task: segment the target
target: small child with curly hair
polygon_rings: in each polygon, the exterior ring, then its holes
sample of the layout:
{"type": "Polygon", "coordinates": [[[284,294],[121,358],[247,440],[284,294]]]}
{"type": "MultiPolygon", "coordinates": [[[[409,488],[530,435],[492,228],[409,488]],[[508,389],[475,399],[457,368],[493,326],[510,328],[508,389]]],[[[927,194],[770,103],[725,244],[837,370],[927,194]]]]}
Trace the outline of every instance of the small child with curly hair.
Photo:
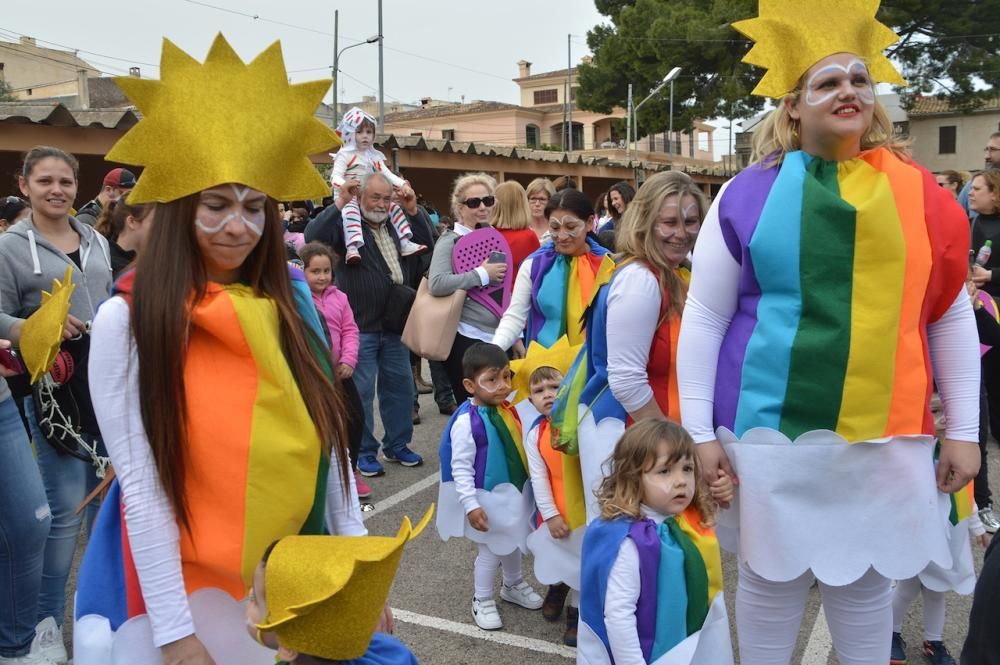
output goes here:
{"type": "MultiPolygon", "coordinates": [[[[696,662],[732,662],[732,651],[722,595],[721,559],[717,540],[711,527],[717,507],[707,486],[703,483],[693,440],[680,425],[672,421],[652,418],[641,420],[625,431],[609,461],[609,472],[597,493],[602,515],[588,525],[582,553],[580,627],[577,652],[585,655],[588,663],[654,663],[687,638],[710,625],[722,625],[724,630],[714,630],[709,640],[703,632],[696,649],[712,649],[713,659],[695,651],[696,662]]],[[[731,496],[732,486],[718,490],[716,498],[731,496]]]]}

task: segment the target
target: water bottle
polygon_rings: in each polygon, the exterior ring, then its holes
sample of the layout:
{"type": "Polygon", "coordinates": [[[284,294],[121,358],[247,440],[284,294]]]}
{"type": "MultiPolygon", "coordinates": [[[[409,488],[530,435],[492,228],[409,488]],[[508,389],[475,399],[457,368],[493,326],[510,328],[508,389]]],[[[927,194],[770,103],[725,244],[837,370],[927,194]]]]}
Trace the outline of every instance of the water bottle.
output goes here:
{"type": "Polygon", "coordinates": [[[975,261],[976,264],[982,267],[986,265],[991,256],[992,250],[991,246],[993,241],[989,240],[986,240],[984,245],[978,251],[975,261]]]}

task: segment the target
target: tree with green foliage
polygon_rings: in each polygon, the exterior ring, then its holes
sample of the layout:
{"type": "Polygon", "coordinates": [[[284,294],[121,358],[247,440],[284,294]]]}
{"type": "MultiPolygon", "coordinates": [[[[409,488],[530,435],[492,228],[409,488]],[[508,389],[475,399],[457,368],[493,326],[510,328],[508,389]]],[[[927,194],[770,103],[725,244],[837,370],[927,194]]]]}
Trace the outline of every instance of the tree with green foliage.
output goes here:
{"type": "MultiPolygon", "coordinates": [[[[626,105],[628,83],[632,83],[634,104],[643,99],[675,65],[683,69],[674,84],[674,129],[689,128],[694,120],[715,117],[746,118],[763,109],[765,99],[749,94],[764,72],[740,62],[752,43],[732,28],[730,23],[757,15],[757,0],[594,0],[598,11],[610,20],[589,30],[586,40],[594,56],[592,62],[580,64],[577,100],[581,108],[603,113],[626,105]]],[[[887,51],[911,85],[901,91],[905,105],[916,94],[945,94],[958,106],[973,108],[1000,83],[1000,0],[979,0],[975,2],[946,2],[942,0],[884,0],[877,16],[900,35],[900,41],[887,51]]],[[[640,127],[661,130],[667,126],[670,108],[667,88],[638,111],[640,127]]]]}
{"type": "Polygon", "coordinates": [[[10,102],[17,101],[17,99],[13,93],[12,88],[5,80],[0,80],[0,102],[10,102]]]}

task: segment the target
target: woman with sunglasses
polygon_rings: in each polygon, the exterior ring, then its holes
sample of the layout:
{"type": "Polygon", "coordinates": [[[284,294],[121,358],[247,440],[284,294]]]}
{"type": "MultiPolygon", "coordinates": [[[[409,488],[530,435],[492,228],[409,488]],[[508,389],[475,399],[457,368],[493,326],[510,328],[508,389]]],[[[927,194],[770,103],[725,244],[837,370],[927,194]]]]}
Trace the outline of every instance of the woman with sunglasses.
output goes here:
{"type": "MultiPolygon", "coordinates": [[[[471,173],[460,176],[454,183],[451,198],[452,210],[455,220],[453,229],[444,233],[435,244],[428,276],[430,293],[436,297],[447,297],[460,289],[467,290],[505,282],[507,263],[491,263],[487,260],[473,270],[456,273],[453,267],[453,250],[459,239],[479,228],[489,227],[494,210],[496,183],[494,178],[484,173],[471,173]]],[[[452,349],[444,364],[456,401],[459,405],[470,397],[463,385],[462,358],[466,350],[477,342],[492,340],[499,318],[485,306],[468,296],[464,303],[452,349]]],[[[510,255],[509,246],[506,251],[510,255]]]]}
{"type": "Polygon", "coordinates": [[[523,261],[517,275],[509,305],[498,326],[491,342],[505,349],[515,347],[515,355],[523,355],[524,347],[533,340],[548,348],[565,334],[572,345],[580,344],[584,337],[582,317],[596,290],[598,273],[607,251],[590,234],[594,226],[595,214],[592,204],[584,193],[574,189],[563,189],[550,199],[545,211],[552,239],[523,261]]]}

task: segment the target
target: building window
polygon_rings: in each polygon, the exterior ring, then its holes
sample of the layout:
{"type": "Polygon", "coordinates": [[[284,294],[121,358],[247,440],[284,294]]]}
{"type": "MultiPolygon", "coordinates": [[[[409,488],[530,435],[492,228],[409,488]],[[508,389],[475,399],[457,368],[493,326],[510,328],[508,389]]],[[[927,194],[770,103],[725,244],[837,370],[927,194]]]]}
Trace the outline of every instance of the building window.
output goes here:
{"type": "Polygon", "coordinates": [[[534,104],[536,105],[556,103],[558,100],[558,93],[557,89],[547,89],[545,90],[536,90],[533,94],[534,104]]]}
{"type": "Polygon", "coordinates": [[[941,126],[939,129],[939,154],[954,154],[956,151],[956,126],[941,126]]]}
{"type": "Polygon", "coordinates": [[[537,147],[540,143],[540,130],[538,126],[528,124],[525,129],[526,145],[529,147],[537,147]]]}
{"type": "Polygon", "coordinates": [[[411,132],[410,135],[412,137],[423,137],[423,133],[421,132],[411,132]]]}
{"type": "Polygon", "coordinates": [[[447,140],[451,141],[455,140],[455,129],[444,129],[441,133],[442,140],[447,140]]]}

